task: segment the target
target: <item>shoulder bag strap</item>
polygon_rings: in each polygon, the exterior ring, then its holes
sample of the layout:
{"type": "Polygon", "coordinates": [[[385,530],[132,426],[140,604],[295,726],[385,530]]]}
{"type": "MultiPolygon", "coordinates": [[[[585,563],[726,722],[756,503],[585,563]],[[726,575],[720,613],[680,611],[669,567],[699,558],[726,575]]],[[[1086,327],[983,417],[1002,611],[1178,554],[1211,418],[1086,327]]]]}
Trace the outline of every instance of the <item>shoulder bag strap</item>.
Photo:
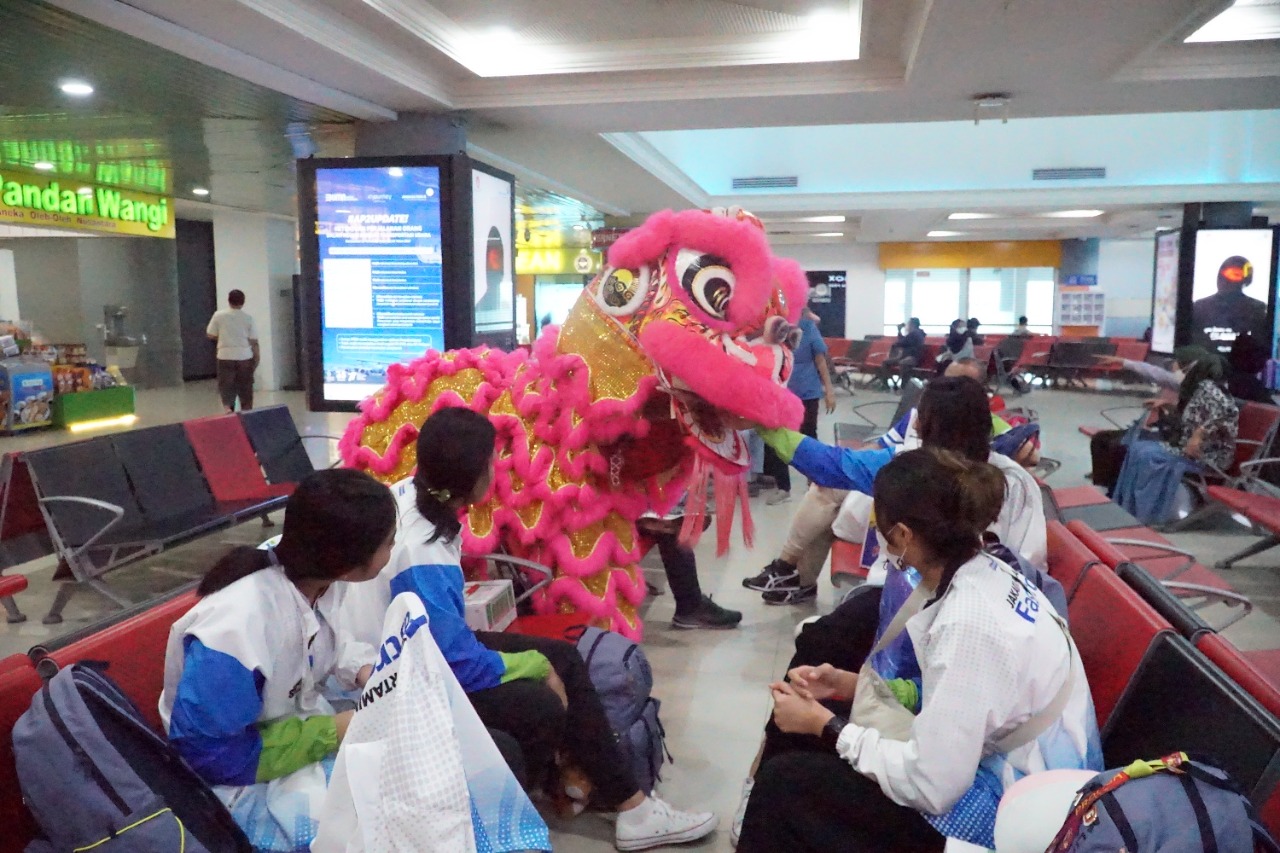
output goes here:
{"type": "Polygon", "coordinates": [[[899,636],[905,628],[907,622],[922,610],[927,594],[922,581],[915,588],[903,604],[867,657],[868,662],[875,655],[883,650],[899,636]]]}
{"type": "Polygon", "coordinates": [[[1009,753],[1032,742],[1042,734],[1056,721],[1060,718],[1070,699],[1074,688],[1075,676],[1075,650],[1065,623],[1060,617],[1054,616],[1054,620],[1061,630],[1067,643],[1069,655],[1067,676],[1053,700],[1042,710],[1028,719],[1016,729],[992,745],[995,752],[1001,754],[1009,753]]]}

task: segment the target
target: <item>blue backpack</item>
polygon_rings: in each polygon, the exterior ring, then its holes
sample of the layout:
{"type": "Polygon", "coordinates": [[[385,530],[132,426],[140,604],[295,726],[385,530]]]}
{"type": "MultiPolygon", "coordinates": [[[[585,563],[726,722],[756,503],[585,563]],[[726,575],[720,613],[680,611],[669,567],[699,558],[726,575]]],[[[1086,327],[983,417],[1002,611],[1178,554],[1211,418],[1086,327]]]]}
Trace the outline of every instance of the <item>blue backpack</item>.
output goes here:
{"type": "Polygon", "coordinates": [[[646,795],[651,793],[660,776],[664,760],[670,758],[665,743],[665,733],[659,718],[660,701],[651,696],[653,678],[649,663],[638,645],[620,634],[586,626],[577,637],[577,649],[587,665],[590,678],[598,693],[623,757],[632,768],[636,783],[646,795]]]}
{"type": "Polygon", "coordinates": [[[1120,770],[1103,771],[1081,789],[1064,825],[1047,853],[1114,853],[1119,850],[1146,853],[1252,853],[1257,849],[1277,853],[1280,848],[1259,822],[1253,806],[1226,773],[1209,764],[1188,758],[1185,753],[1176,753],[1158,761],[1138,761],[1120,770]]]}
{"type": "Polygon", "coordinates": [[[79,663],[59,670],[33,698],[31,708],[18,719],[12,734],[18,776],[24,798],[41,829],[41,836],[27,847],[27,853],[92,850],[96,853],[251,853],[253,848],[220,800],[160,735],[150,728],[130,699],[94,665],[79,663]]]}

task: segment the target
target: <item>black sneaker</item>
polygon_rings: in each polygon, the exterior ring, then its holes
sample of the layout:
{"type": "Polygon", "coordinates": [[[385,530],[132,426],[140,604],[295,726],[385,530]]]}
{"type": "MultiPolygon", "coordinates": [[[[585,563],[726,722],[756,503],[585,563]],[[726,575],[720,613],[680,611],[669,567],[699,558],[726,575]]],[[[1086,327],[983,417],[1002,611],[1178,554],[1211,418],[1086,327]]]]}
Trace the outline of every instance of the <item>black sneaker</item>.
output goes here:
{"type": "Polygon", "coordinates": [[[806,586],[797,585],[793,588],[787,589],[775,589],[763,592],[762,597],[765,604],[772,605],[782,605],[797,604],[816,599],[817,590],[816,585],[806,586]]]}
{"type": "Polygon", "coordinates": [[[795,567],[781,560],[775,560],[764,568],[760,574],[743,579],[742,583],[745,588],[763,592],[777,588],[798,587],[798,573],[795,567]]]}
{"type": "Polygon", "coordinates": [[[684,615],[677,612],[672,621],[672,627],[679,629],[729,629],[737,627],[743,617],[741,612],[727,609],[718,605],[709,597],[704,594],[697,609],[692,613],[684,615]]]}

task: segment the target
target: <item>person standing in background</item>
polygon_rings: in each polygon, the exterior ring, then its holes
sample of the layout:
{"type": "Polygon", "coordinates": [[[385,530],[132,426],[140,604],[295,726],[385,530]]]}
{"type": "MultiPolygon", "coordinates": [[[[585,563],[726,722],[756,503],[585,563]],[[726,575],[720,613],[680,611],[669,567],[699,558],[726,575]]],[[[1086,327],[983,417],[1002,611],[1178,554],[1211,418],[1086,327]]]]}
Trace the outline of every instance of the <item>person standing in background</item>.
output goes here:
{"type": "MultiPolygon", "coordinates": [[[[817,317],[806,305],[799,324],[802,334],[801,340],[794,353],[794,367],[788,383],[788,389],[804,402],[805,415],[800,430],[802,434],[816,439],[820,399],[824,400],[828,415],[835,411],[835,397],[827,362],[828,349],[816,323],[817,317]]],[[[765,446],[764,475],[774,479],[775,489],[766,500],[767,505],[777,505],[790,499],[790,468],[773,450],[765,446]]]]}
{"type": "Polygon", "coordinates": [[[260,358],[259,342],[253,317],[243,310],[246,295],[236,288],[227,295],[229,308],[217,311],[211,319],[207,328],[207,337],[217,342],[217,384],[224,411],[233,413],[238,398],[242,412],[252,409],[254,377],[260,358]]]}

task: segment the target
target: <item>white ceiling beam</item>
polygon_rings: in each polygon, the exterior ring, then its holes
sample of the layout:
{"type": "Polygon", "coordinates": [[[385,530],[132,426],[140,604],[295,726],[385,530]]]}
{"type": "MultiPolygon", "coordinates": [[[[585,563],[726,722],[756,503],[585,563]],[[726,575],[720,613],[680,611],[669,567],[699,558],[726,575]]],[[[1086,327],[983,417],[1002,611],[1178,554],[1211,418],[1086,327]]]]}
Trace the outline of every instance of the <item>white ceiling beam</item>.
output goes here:
{"type": "Polygon", "coordinates": [[[274,65],[116,0],[47,0],[54,6],[205,65],[263,87],[300,100],[356,118],[378,121],[394,120],[397,114],[394,110],[322,84],[274,65]]]}
{"type": "Polygon", "coordinates": [[[689,176],[639,134],[635,133],[602,133],[601,138],[644,169],[696,207],[705,209],[711,207],[710,196],[689,176]]]}
{"type": "Polygon", "coordinates": [[[325,10],[317,4],[290,0],[235,0],[241,5],[286,27],[318,45],[419,94],[445,108],[453,108],[452,99],[444,83],[418,65],[395,55],[383,41],[357,27],[349,20],[325,10]]]}

